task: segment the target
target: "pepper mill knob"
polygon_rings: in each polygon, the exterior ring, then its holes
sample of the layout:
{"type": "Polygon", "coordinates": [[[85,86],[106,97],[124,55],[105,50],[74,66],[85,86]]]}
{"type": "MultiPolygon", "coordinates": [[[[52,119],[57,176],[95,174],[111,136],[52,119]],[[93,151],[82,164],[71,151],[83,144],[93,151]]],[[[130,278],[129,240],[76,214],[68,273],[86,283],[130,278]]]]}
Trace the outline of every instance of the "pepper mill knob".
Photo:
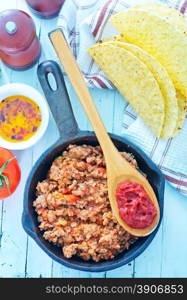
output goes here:
{"type": "Polygon", "coordinates": [[[7,33],[11,35],[16,33],[17,31],[17,27],[16,23],[12,21],[8,21],[5,25],[5,30],[6,28],[7,33]]]}

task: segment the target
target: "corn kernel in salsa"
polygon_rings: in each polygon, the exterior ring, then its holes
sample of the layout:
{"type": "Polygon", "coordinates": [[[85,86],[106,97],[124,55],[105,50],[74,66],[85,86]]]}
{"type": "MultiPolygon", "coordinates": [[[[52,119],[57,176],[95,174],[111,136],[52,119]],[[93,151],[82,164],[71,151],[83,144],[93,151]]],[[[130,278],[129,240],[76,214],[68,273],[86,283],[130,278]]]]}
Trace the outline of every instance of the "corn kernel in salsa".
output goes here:
{"type": "Polygon", "coordinates": [[[27,97],[20,95],[16,95],[8,97],[0,102],[0,136],[4,139],[10,142],[16,143],[28,140],[36,133],[39,128],[41,124],[41,112],[39,107],[34,101],[27,97]]]}

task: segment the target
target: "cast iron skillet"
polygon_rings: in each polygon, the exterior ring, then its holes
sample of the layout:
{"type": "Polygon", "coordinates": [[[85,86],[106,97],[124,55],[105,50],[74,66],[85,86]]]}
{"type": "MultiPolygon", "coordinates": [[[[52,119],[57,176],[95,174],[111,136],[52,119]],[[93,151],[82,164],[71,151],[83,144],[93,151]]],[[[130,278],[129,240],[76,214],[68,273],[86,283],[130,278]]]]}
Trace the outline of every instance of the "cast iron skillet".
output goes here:
{"type": "Polygon", "coordinates": [[[76,256],[70,259],[65,258],[60,248],[47,241],[43,238],[42,233],[38,228],[37,215],[32,205],[36,197],[35,193],[37,183],[45,179],[48,171],[54,159],[60,155],[66,148],[70,144],[76,144],[80,145],[85,144],[95,146],[99,144],[93,132],[87,131],[80,131],[75,120],[61,70],[57,63],[52,61],[47,61],[40,64],[38,68],[38,76],[45,95],[57,124],[60,134],[59,140],[39,158],[32,170],[27,181],[24,194],[24,209],[22,217],[22,223],[25,230],[35,241],[51,258],[67,267],[84,271],[98,272],[103,271],[107,271],[119,267],[128,263],[134,259],[146,249],[153,239],[160,225],[163,214],[164,191],[165,181],[163,175],[153,162],[139,149],[134,145],[123,137],[112,134],[110,135],[114,143],[120,151],[125,151],[133,154],[137,161],[140,169],[147,174],[147,177],[155,192],[159,202],[160,210],[160,220],[159,224],[152,234],[146,237],[140,238],[132,245],[128,251],[124,251],[111,260],[106,261],[102,261],[98,263],[91,261],[86,262],[76,256]],[[48,73],[52,73],[56,81],[57,87],[55,91],[51,89],[48,79],[48,73]]]}

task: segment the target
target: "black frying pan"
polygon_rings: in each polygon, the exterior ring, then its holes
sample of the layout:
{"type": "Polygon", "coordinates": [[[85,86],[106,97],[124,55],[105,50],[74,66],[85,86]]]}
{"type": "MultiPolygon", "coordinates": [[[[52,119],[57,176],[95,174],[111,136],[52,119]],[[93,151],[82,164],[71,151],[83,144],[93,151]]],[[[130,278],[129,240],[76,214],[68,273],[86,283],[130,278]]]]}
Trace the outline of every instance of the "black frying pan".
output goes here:
{"type": "Polygon", "coordinates": [[[54,145],[41,155],[32,170],[27,181],[24,194],[24,207],[22,219],[22,223],[25,230],[36,242],[51,258],[67,267],[84,271],[98,272],[103,271],[107,271],[119,267],[128,263],[134,259],[144,251],[151,242],[159,228],[163,213],[164,191],[165,181],[163,175],[154,163],[137,147],[123,137],[112,134],[110,135],[114,143],[119,150],[120,151],[125,151],[133,154],[138,163],[140,169],[146,174],[149,181],[153,188],[158,200],[160,208],[160,221],[156,229],[149,236],[138,239],[129,249],[124,251],[111,260],[98,262],[89,261],[87,262],[76,256],[70,259],[65,258],[60,248],[47,241],[43,238],[42,233],[38,228],[37,215],[33,207],[33,202],[36,197],[36,187],[38,182],[44,180],[51,165],[55,158],[59,156],[66,149],[69,144],[76,144],[80,145],[85,144],[95,146],[99,144],[93,132],[87,131],[80,131],[75,120],[69,98],[65,85],[62,73],[57,63],[50,61],[46,61],[39,65],[38,70],[38,76],[45,95],[50,107],[60,133],[60,138],[54,145]],[[57,88],[54,92],[50,86],[48,79],[48,73],[52,73],[56,81],[57,88]]]}

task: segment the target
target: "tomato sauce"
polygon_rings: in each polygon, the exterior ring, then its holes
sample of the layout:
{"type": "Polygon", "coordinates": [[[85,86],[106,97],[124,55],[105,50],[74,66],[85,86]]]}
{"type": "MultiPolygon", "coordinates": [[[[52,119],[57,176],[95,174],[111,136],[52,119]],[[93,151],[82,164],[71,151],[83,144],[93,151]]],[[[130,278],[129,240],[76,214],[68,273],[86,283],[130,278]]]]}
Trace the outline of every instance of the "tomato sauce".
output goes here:
{"type": "Polygon", "coordinates": [[[129,180],[118,185],[116,192],[116,197],[118,205],[119,211],[119,213],[121,217],[130,227],[139,229],[143,229],[151,225],[154,219],[157,214],[157,211],[153,203],[142,186],[139,184],[130,182],[129,180]]]}

